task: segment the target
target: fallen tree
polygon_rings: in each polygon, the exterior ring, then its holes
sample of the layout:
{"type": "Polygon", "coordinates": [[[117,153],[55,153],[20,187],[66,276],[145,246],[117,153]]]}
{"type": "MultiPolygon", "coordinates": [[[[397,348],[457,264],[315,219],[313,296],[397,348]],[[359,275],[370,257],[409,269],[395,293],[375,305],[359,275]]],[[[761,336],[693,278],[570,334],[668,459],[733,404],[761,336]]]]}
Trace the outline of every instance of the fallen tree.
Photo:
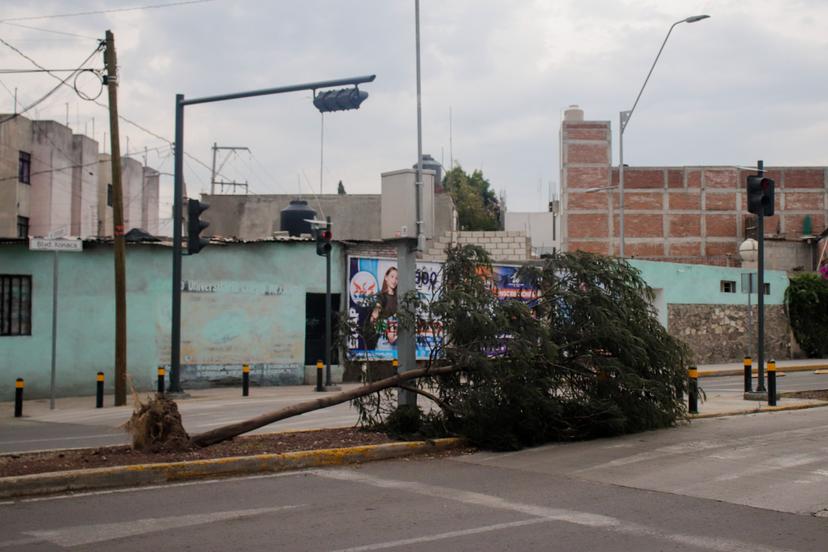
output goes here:
{"type": "MultiPolygon", "coordinates": [[[[425,366],[376,381],[366,381],[362,387],[314,399],[190,437],[189,446],[205,447],[294,416],[350,401],[359,409],[360,425],[404,435],[456,434],[466,437],[478,446],[498,450],[510,450],[552,441],[599,437],[671,426],[687,415],[682,396],[686,390],[689,350],[660,324],[653,306],[653,293],[634,268],[621,259],[578,252],[552,255],[538,265],[525,267],[508,282],[497,282],[487,253],[477,246],[449,247],[439,292],[427,302],[415,292],[399,300],[398,325],[432,329],[436,346],[425,366]],[[398,408],[395,390],[401,388],[420,394],[439,407],[439,411],[424,411],[418,408],[398,408]],[[496,288],[518,281],[526,285],[528,300],[499,300],[496,288]]],[[[339,333],[344,337],[360,328],[351,327],[339,333]]]]}

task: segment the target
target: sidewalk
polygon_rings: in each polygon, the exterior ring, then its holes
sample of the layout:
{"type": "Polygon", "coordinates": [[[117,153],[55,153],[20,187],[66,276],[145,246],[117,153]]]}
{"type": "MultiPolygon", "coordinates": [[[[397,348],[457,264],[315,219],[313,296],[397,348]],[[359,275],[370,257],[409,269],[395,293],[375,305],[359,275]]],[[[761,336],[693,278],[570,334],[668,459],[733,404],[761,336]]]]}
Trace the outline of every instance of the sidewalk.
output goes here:
{"type": "MultiPolygon", "coordinates": [[[[23,418],[13,418],[13,401],[0,402],[0,452],[93,446],[127,443],[127,436],[119,427],[130,418],[133,408],[133,399],[129,396],[127,406],[113,407],[113,396],[106,395],[104,408],[96,409],[94,396],[58,398],[54,410],[50,409],[48,399],[24,400],[23,418]]],[[[246,419],[290,405],[318,398],[331,392],[317,393],[312,385],[276,387],[251,387],[249,396],[243,398],[240,387],[231,387],[188,390],[190,398],[177,400],[185,428],[192,434],[246,419]]],[[[828,405],[820,400],[783,398],[778,401],[776,407],[769,407],[766,401],[746,401],[741,391],[732,390],[722,391],[707,391],[706,399],[699,402],[699,414],[690,417],[697,418],[805,408],[828,405]]],[[[259,428],[255,433],[276,432],[355,426],[358,413],[347,402],[259,428]]],[[[699,365],[700,387],[705,389],[705,377],[726,375],[740,376],[744,373],[742,363],[699,365]]],[[[828,359],[788,360],[777,362],[778,372],[828,369],[828,359]]],[[[360,384],[342,384],[342,390],[352,389],[360,384]]]]}
{"type": "MultiPolygon", "coordinates": [[[[797,359],[795,360],[776,360],[777,372],[790,372],[828,369],[828,359],[797,359]]],[[[700,377],[723,376],[734,376],[743,375],[744,371],[743,363],[739,362],[729,363],[699,365],[697,368],[700,377]]],[[[753,357],[753,372],[756,373],[758,360],[753,357]]],[[[771,358],[765,358],[766,365],[771,358]]]]}

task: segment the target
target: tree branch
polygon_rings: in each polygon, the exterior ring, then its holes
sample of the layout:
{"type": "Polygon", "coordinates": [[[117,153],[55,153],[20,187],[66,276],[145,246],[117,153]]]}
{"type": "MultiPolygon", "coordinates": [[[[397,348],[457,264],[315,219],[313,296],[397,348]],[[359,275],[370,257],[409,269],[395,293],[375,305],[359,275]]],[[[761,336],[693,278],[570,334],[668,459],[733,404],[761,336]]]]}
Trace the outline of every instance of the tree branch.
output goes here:
{"type": "Polygon", "coordinates": [[[354,389],[293,405],[240,422],[223,426],[191,437],[191,443],[196,446],[203,447],[230,439],[234,437],[284,419],[349,401],[359,397],[369,395],[390,387],[399,387],[400,383],[426,376],[447,374],[458,370],[451,366],[410,370],[385,379],[370,383],[354,389]]]}

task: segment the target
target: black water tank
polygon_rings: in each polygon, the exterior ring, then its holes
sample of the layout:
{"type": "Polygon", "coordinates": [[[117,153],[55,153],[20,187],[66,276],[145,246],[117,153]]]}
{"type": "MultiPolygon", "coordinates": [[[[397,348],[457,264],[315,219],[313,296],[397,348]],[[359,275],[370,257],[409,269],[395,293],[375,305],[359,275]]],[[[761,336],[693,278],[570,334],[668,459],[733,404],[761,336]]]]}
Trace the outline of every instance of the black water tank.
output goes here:
{"type": "Polygon", "coordinates": [[[298,236],[311,233],[311,225],[306,220],[316,218],[316,212],[308,206],[307,200],[291,200],[289,206],[280,211],[280,230],[287,231],[290,236],[298,236]]]}

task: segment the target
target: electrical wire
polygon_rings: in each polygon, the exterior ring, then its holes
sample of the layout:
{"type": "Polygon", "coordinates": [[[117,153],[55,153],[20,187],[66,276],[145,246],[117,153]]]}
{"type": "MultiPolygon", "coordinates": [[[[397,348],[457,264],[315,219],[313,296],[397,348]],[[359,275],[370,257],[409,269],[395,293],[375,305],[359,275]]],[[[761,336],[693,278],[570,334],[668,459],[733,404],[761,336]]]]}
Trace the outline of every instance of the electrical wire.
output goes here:
{"type": "Polygon", "coordinates": [[[210,2],[214,0],[185,0],[187,1],[172,2],[161,4],[157,4],[123,8],[116,8],[105,10],[66,13],[45,15],[8,18],[0,20],[0,23],[35,20],[42,19],[50,19],[70,17],[76,17],[92,15],[96,15],[153,9],[157,9],[210,2]]]}
{"type": "MultiPolygon", "coordinates": [[[[126,123],[131,125],[148,134],[167,143],[174,148],[174,142],[148,129],[123,115],[119,114],[118,118],[126,123]]],[[[40,69],[45,69],[33,59],[25,54],[2,39],[0,41],[5,44],[40,69]]],[[[185,151],[184,155],[200,165],[206,169],[211,170],[211,167],[201,160],[185,151]]],[[[60,81],[63,85],[71,87],[78,94],[78,90],[73,86],[63,81],[68,79],[62,79],[47,70],[47,74],[60,81]]],[[[108,111],[109,107],[93,98],[92,103],[108,111]]],[[[99,47],[87,60],[91,58],[101,47],[105,46],[105,42],[99,41],[99,47]]],[[[1,124],[6,120],[0,120],[1,124]]],[[[204,1],[213,1],[211,0],[201,0],[204,1]]],[[[217,173],[218,176],[224,176],[217,173]]]]}
{"type": "Polygon", "coordinates": [[[14,23],[6,21],[2,21],[1,23],[7,25],[43,32],[54,34],[63,35],[72,37],[93,40],[98,41],[99,38],[63,31],[59,31],[31,26],[18,23],[14,23]]]}

